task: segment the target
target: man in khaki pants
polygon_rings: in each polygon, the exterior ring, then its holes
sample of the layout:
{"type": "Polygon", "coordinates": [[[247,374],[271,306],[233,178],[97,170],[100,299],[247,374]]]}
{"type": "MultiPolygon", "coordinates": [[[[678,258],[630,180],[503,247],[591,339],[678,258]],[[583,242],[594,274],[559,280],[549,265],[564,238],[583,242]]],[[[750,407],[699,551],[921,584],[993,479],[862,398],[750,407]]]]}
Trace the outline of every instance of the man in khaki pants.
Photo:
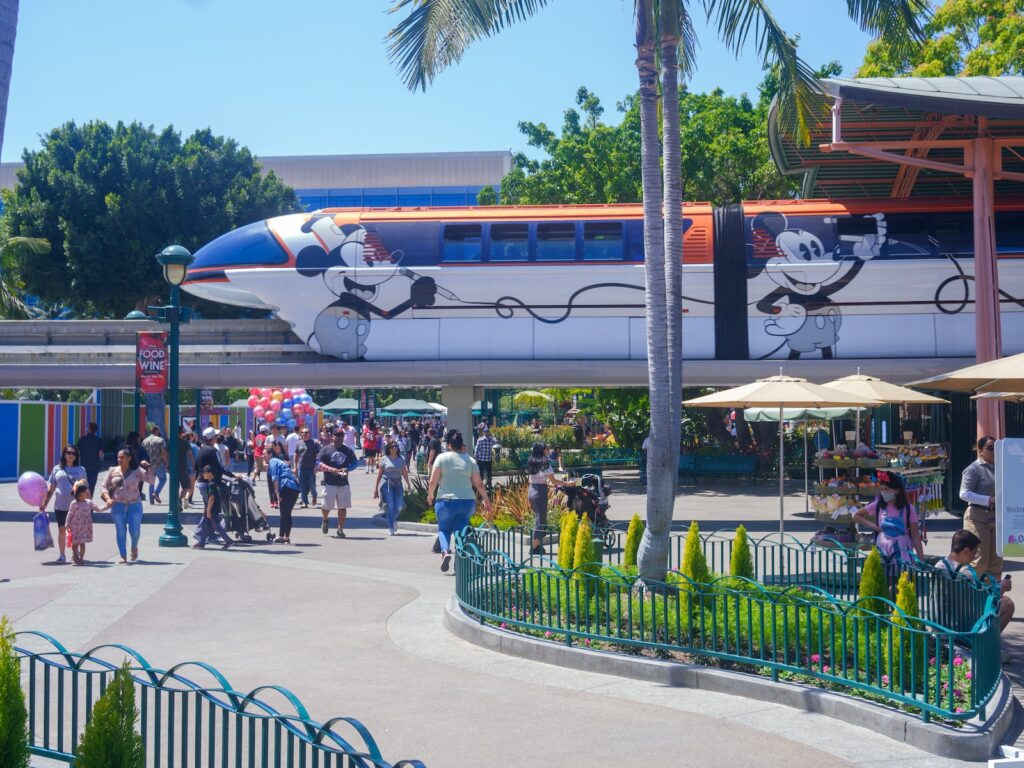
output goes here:
{"type": "Polygon", "coordinates": [[[996,550],[995,495],[994,453],[995,438],[987,435],[978,440],[977,447],[978,459],[967,467],[963,472],[960,493],[960,498],[968,503],[968,508],[964,518],[964,528],[976,535],[981,542],[976,556],[971,564],[980,578],[987,573],[997,580],[1002,576],[1003,562],[996,550]]]}

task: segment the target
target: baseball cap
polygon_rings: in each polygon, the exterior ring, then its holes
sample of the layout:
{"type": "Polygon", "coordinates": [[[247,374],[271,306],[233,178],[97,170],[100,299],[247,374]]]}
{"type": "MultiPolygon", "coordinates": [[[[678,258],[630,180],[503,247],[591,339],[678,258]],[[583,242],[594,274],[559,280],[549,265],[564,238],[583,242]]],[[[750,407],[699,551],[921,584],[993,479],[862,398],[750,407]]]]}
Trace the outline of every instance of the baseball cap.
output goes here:
{"type": "Polygon", "coordinates": [[[260,430],[259,430],[261,434],[265,434],[269,433],[269,429],[267,425],[266,424],[262,425],[261,424],[260,430]]]}
{"type": "Polygon", "coordinates": [[[217,430],[212,426],[204,429],[202,435],[204,440],[208,440],[212,438],[217,434],[217,430]]]}
{"type": "Polygon", "coordinates": [[[346,431],[343,427],[337,427],[332,431],[332,435],[345,435],[346,431]]]}

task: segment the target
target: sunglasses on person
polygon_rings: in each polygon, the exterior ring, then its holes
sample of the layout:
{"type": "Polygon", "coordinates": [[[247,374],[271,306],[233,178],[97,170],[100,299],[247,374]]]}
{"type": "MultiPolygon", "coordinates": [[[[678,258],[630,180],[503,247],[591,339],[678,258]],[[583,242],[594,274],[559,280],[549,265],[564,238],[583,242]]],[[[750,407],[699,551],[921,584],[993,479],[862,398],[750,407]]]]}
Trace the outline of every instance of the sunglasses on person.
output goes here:
{"type": "Polygon", "coordinates": [[[78,452],[75,450],[66,450],[64,451],[65,455],[78,455],[78,452]]]}

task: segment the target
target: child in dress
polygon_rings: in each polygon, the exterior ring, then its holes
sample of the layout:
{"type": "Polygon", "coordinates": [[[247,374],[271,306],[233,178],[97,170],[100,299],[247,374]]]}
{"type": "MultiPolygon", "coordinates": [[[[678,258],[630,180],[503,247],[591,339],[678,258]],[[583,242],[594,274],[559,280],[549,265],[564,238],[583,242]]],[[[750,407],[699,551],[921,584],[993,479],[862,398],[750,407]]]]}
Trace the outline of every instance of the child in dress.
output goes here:
{"type": "Polygon", "coordinates": [[[99,507],[92,501],[87,481],[79,481],[74,485],[73,490],[74,501],[70,504],[67,520],[67,527],[71,536],[73,564],[79,566],[84,564],[85,544],[92,542],[93,530],[93,512],[108,510],[111,505],[99,507]]]}

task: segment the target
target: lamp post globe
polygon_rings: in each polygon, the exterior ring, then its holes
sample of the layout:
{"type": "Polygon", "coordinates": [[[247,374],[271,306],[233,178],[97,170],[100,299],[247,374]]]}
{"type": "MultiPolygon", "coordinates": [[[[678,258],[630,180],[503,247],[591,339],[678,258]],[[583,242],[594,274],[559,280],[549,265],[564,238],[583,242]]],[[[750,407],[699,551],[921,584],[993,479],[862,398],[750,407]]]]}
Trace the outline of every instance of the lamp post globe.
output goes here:
{"type": "Polygon", "coordinates": [[[163,535],[159,539],[160,546],[173,547],[186,546],[188,542],[182,531],[180,520],[179,467],[179,373],[178,368],[179,354],[180,287],[187,275],[188,266],[193,262],[193,255],[181,245],[170,245],[155,256],[162,269],[165,280],[170,284],[169,343],[169,374],[168,379],[170,422],[168,429],[167,442],[169,449],[169,474],[168,513],[163,535]]]}
{"type": "Polygon", "coordinates": [[[178,245],[171,245],[162,250],[156,257],[163,270],[165,280],[171,285],[177,287],[183,283],[187,274],[187,269],[194,259],[192,255],[185,247],[178,245]]]}

